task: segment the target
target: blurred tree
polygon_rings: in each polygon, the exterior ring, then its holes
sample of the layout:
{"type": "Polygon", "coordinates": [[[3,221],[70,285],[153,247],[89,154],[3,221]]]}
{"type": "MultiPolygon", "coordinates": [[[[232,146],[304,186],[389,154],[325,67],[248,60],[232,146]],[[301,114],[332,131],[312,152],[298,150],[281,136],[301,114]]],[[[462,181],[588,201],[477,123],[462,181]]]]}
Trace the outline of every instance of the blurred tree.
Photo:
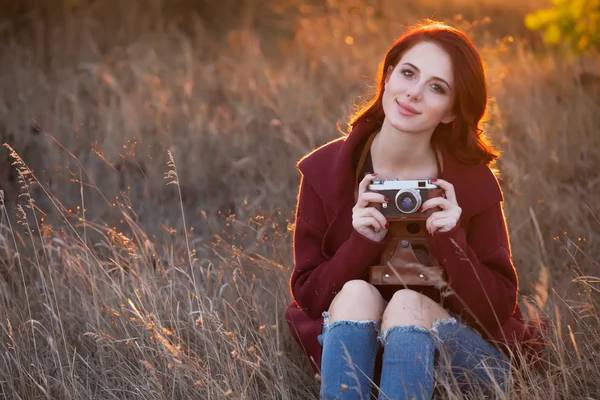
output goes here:
{"type": "Polygon", "coordinates": [[[551,0],[554,6],[553,8],[541,9],[527,15],[525,19],[525,26],[532,31],[543,30],[543,38],[547,45],[554,46],[564,44],[577,53],[583,53],[600,49],[600,0],[551,0]]]}

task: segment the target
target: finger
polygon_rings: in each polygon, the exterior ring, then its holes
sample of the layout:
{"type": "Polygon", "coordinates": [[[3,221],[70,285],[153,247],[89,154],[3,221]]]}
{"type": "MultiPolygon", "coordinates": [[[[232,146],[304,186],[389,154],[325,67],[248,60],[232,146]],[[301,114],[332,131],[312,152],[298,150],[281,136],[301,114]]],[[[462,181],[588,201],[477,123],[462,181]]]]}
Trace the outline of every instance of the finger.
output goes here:
{"type": "Polygon", "coordinates": [[[376,232],[380,232],[380,230],[384,228],[374,217],[370,216],[363,216],[365,217],[360,217],[356,218],[354,224],[352,225],[356,228],[354,229],[359,228],[372,227],[376,232]]]}
{"type": "Polygon", "coordinates": [[[456,225],[459,218],[460,214],[457,215],[453,210],[451,211],[439,211],[432,213],[426,221],[426,228],[429,232],[433,233],[434,229],[434,221],[439,220],[447,220],[454,221],[454,225],[456,225]]]}
{"type": "Polygon", "coordinates": [[[447,199],[440,197],[435,197],[425,201],[422,205],[422,211],[425,211],[432,208],[439,207],[444,210],[447,210],[457,206],[458,205],[454,203],[447,199]]]}
{"type": "Polygon", "coordinates": [[[456,203],[457,203],[455,191],[454,186],[449,182],[445,180],[441,179],[432,179],[431,182],[444,190],[446,198],[450,200],[451,202],[456,203]]]}
{"type": "Polygon", "coordinates": [[[362,194],[363,199],[367,200],[367,203],[389,203],[391,200],[379,193],[373,192],[366,192],[362,194]]]}
{"type": "Polygon", "coordinates": [[[434,221],[438,219],[448,218],[449,216],[447,211],[440,211],[432,213],[427,219],[426,222],[426,227],[427,231],[431,234],[435,231],[434,227],[433,222],[434,221]]]}
{"type": "Polygon", "coordinates": [[[376,173],[372,174],[369,174],[365,175],[365,176],[359,184],[358,191],[358,198],[357,205],[359,202],[361,207],[365,207],[368,203],[367,201],[366,204],[362,198],[362,196],[367,190],[367,188],[371,181],[377,177],[376,173]]]}
{"type": "Polygon", "coordinates": [[[426,229],[429,234],[433,235],[434,232],[432,230],[432,225],[433,217],[432,219],[433,213],[428,219],[427,217],[426,224],[426,229]]]}
{"type": "Polygon", "coordinates": [[[357,212],[357,216],[360,217],[367,217],[365,216],[371,217],[377,220],[381,227],[383,227],[387,230],[388,223],[385,217],[379,210],[374,207],[368,207],[363,209],[359,209],[357,212]]]}
{"type": "Polygon", "coordinates": [[[456,217],[456,215],[454,212],[450,211],[436,211],[431,214],[428,219],[429,220],[433,221],[434,220],[443,218],[456,217]]]}
{"type": "Polygon", "coordinates": [[[434,220],[430,223],[431,227],[432,234],[437,231],[447,231],[451,229],[455,226],[456,226],[456,221],[455,219],[451,217],[446,217],[448,218],[442,218],[434,220]]]}
{"type": "Polygon", "coordinates": [[[431,235],[433,235],[435,231],[432,224],[432,219],[430,218],[429,217],[426,221],[426,228],[427,232],[431,235]]]}

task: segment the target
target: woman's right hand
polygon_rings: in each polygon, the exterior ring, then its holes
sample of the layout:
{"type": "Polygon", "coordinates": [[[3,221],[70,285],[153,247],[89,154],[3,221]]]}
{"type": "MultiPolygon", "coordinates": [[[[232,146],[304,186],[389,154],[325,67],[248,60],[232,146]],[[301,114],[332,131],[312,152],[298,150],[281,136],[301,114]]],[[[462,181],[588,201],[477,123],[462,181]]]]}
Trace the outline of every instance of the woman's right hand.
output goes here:
{"type": "Polygon", "coordinates": [[[352,224],[355,230],[364,236],[371,240],[379,242],[383,241],[388,231],[389,226],[383,214],[375,207],[370,205],[370,203],[389,203],[389,200],[384,195],[374,192],[368,190],[368,186],[372,180],[376,178],[377,174],[367,174],[359,184],[357,202],[353,209],[352,224]]]}

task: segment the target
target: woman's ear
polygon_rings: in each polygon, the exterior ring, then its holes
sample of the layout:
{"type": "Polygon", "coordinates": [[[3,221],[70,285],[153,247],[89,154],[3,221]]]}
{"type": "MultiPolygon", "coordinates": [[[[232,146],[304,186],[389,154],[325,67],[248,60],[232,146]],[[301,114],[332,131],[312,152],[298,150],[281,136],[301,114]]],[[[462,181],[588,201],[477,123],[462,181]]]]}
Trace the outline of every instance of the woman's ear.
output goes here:
{"type": "Polygon", "coordinates": [[[454,113],[450,112],[443,118],[442,117],[441,123],[442,123],[446,124],[454,121],[456,117],[454,113]]]}

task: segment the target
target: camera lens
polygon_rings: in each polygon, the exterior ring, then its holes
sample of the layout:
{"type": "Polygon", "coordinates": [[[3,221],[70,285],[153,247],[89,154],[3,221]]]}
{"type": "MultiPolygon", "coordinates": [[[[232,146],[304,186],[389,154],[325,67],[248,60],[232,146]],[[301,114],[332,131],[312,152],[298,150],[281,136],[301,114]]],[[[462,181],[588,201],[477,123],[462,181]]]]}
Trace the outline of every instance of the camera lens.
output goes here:
{"type": "Polygon", "coordinates": [[[413,189],[403,189],[397,193],[396,198],[396,205],[400,212],[408,214],[412,213],[419,209],[421,205],[421,198],[419,192],[413,189]]]}
{"type": "Polygon", "coordinates": [[[415,201],[414,197],[410,194],[405,194],[405,195],[401,197],[400,201],[401,207],[403,210],[410,209],[414,208],[415,201]]]}

